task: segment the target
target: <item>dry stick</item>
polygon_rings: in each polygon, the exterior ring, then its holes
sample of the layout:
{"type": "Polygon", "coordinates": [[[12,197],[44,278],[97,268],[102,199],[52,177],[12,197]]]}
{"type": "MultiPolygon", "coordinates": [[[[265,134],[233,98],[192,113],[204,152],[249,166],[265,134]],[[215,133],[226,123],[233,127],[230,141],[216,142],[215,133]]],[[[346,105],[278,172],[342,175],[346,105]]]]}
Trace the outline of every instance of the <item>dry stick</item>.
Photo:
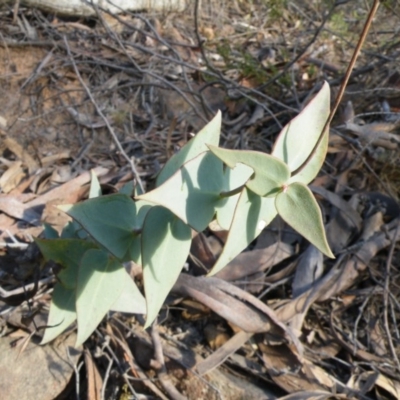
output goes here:
{"type": "Polygon", "coordinates": [[[66,47],[67,53],[71,60],[71,62],[78,79],[85,90],[87,94],[95,108],[97,113],[103,120],[118,149],[122,155],[128,162],[131,168],[133,174],[137,183],[142,191],[144,193],[144,188],[136,167],[134,163],[133,157],[131,158],[127,155],[118,139],[114,130],[110,124],[108,120],[101,110],[94,98],[90,90],[87,86],[83,80],[77,67],[71,52],[66,36],[64,34],[63,39],[66,47]]]}
{"type": "Polygon", "coordinates": [[[323,139],[326,130],[329,126],[332,121],[334,116],[343,97],[344,93],[352,72],[355,64],[370,28],[374,17],[379,6],[381,0],[374,0],[374,3],[370,11],[364,26],[358,42],[353,54],[337,96],[333,107],[324,126],[316,143],[312,151],[304,162],[296,170],[292,172],[292,176],[298,173],[307,165],[314,155],[316,151],[323,139]]]}
{"type": "Polygon", "coordinates": [[[107,353],[103,352],[103,355],[107,358],[108,362],[108,365],[105,373],[101,390],[101,400],[105,400],[106,399],[105,394],[106,388],[110,375],[112,366],[114,362],[113,358],[108,355],[107,353]]]}
{"type": "Polygon", "coordinates": [[[393,344],[392,338],[389,327],[388,318],[388,307],[389,287],[390,273],[394,251],[396,243],[396,239],[399,232],[400,226],[400,219],[397,223],[396,228],[391,244],[386,264],[384,292],[383,296],[384,302],[384,326],[391,353],[394,360],[396,362],[398,371],[400,372],[400,362],[393,344]]]}
{"type": "Polygon", "coordinates": [[[98,336],[104,343],[102,347],[102,352],[106,348],[111,356],[120,372],[120,373],[129,389],[130,389],[131,393],[137,398],[137,396],[136,392],[133,387],[124,373],[124,369],[120,361],[115,353],[111,347],[104,334],[98,329],[94,330],[98,336]]]}
{"type": "Polygon", "coordinates": [[[157,326],[157,318],[153,323],[151,327],[151,336],[154,348],[154,353],[155,359],[157,363],[158,375],[160,382],[170,397],[174,400],[186,400],[186,397],[181,394],[172,383],[169,378],[164,359],[163,351],[159,334],[157,326]]]}

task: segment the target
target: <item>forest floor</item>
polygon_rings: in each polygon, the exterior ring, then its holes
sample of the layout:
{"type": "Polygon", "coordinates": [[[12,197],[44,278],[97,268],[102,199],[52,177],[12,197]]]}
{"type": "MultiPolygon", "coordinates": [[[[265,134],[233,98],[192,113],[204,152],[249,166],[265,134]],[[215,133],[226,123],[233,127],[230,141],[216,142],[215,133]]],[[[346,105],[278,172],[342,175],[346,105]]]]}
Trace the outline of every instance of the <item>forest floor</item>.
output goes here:
{"type": "MultiPolygon", "coordinates": [[[[241,300],[242,324],[239,328],[199,298],[190,299],[173,290],[152,330],[144,331],[140,316],[109,314],[82,348],[73,349],[74,329],[47,346],[38,346],[45,322],[55,277],[47,268],[40,269],[40,257],[31,240],[42,235],[44,221],[60,231],[69,218],[54,206],[86,200],[92,169],[97,173],[104,193],[112,193],[136,179],[148,190],[165,162],[213,117],[219,109],[223,112],[222,147],[270,152],[281,127],[298,114],[327,80],[334,100],[369,11],[367,1],[338,2],[234,1],[204,1],[195,13],[192,6],[182,13],[141,12],[116,15],[100,12],[95,19],[65,18],[22,7],[15,13],[6,5],[0,11],[0,390],[3,399],[184,399],[400,399],[400,229],[400,158],[400,7],[395,0],[381,4],[332,125],[326,162],[311,187],[323,211],[328,239],[336,260],[327,260],[279,219],[274,220],[252,245],[211,281],[203,278],[220,254],[226,234],[210,230],[195,237],[185,275],[197,278],[187,283],[200,292],[206,286],[233,315],[238,312],[231,304],[231,296],[218,281],[240,288],[247,297],[241,300]],[[256,334],[246,333],[246,323],[261,310],[249,304],[254,301],[265,303],[301,342],[302,356],[272,324],[256,334]],[[164,358],[154,350],[161,346],[164,358]]],[[[140,284],[140,268],[134,277],[140,284]]]]}

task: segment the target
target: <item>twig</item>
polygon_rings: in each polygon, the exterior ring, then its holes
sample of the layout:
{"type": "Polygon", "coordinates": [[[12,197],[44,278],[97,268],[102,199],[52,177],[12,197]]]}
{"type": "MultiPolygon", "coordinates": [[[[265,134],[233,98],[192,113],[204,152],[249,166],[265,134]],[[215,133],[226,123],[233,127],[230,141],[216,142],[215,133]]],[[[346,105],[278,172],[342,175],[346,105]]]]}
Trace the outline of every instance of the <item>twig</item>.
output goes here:
{"type": "Polygon", "coordinates": [[[108,364],[105,375],[103,381],[103,383],[101,391],[101,400],[105,400],[106,399],[105,394],[105,392],[107,384],[110,374],[112,366],[114,362],[113,358],[108,355],[108,354],[104,352],[104,356],[108,359],[108,364]]]}
{"type": "Polygon", "coordinates": [[[125,382],[131,391],[131,393],[137,397],[137,395],[134,389],[124,373],[124,370],[122,366],[120,361],[111,347],[109,343],[109,339],[108,335],[103,335],[98,328],[97,330],[96,328],[96,334],[100,337],[103,342],[102,349],[103,352],[105,347],[107,349],[120,372],[125,382]]]}
{"type": "Polygon", "coordinates": [[[20,242],[16,243],[0,242],[0,248],[17,248],[23,250],[24,250],[30,245],[27,243],[20,242]]]}
{"type": "Polygon", "coordinates": [[[66,36],[63,36],[64,43],[66,47],[67,53],[70,58],[73,67],[78,79],[85,90],[87,94],[95,108],[97,113],[103,120],[117,147],[121,154],[126,159],[130,166],[133,174],[137,183],[144,194],[144,189],[143,184],[136,168],[133,157],[131,158],[127,155],[117,137],[117,135],[95,100],[90,90],[83,80],[72,55],[66,36]]]}
{"type": "Polygon", "coordinates": [[[362,47],[364,43],[381,0],[374,0],[374,3],[370,11],[355,49],[346,72],[345,76],[341,85],[333,107],[323,128],[317,141],[313,149],[307,158],[296,170],[292,172],[292,175],[295,175],[303,169],[309,162],[314,155],[316,151],[323,139],[326,131],[332,121],[334,116],[343,97],[344,93],[352,72],[357,59],[360,53],[362,47]]]}
{"type": "Polygon", "coordinates": [[[153,323],[151,327],[151,336],[154,348],[154,356],[157,363],[158,375],[160,382],[170,397],[174,400],[186,400],[186,397],[181,394],[175,387],[169,379],[167,370],[165,364],[161,341],[157,327],[157,318],[153,323]]]}
{"type": "Polygon", "coordinates": [[[70,352],[70,348],[68,345],[66,349],[67,351],[67,356],[69,360],[70,364],[74,370],[75,374],[75,388],[76,400],[80,400],[80,370],[83,365],[83,361],[76,365],[75,361],[74,363],[73,361],[70,352]]]}
{"type": "Polygon", "coordinates": [[[28,292],[35,288],[35,287],[38,288],[53,281],[55,277],[51,276],[32,283],[13,290],[6,290],[0,286],[0,297],[5,298],[6,298],[28,292]]]}
{"type": "MultiPolygon", "coordinates": [[[[158,379],[149,378],[143,371],[134,358],[128,345],[125,339],[119,329],[115,325],[114,328],[120,333],[119,337],[115,334],[113,338],[119,345],[126,356],[125,359],[128,363],[133,377],[129,376],[126,371],[123,376],[125,380],[140,381],[159,398],[162,400],[167,400],[167,397],[163,393],[153,382],[153,381],[158,379]]],[[[130,332],[132,330],[128,327],[114,316],[113,315],[112,320],[118,323],[130,332]]]]}

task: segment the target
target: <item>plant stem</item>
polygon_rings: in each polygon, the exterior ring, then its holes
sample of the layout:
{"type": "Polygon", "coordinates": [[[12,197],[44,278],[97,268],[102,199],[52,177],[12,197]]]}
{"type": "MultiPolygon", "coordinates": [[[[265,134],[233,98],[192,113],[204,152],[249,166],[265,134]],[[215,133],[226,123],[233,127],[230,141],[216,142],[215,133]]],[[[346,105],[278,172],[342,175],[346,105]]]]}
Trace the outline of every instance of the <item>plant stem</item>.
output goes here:
{"type": "Polygon", "coordinates": [[[237,188],[230,191],[225,192],[221,192],[220,195],[221,198],[225,198],[233,196],[239,193],[241,193],[245,186],[246,185],[242,185],[237,188]]]}
{"type": "Polygon", "coordinates": [[[337,96],[333,107],[325,124],[322,130],[319,138],[310,154],[304,162],[296,170],[292,172],[292,176],[295,175],[303,169],[308,163],[311,159],[315,153],[318,147],[322,141],[326,131],[332,121],[344,94],[347,84],[350,78],[355,64],[370,28],[374,17],[381,1],[382,0],[374,0],[374,2],[363,28],[363,29],[356,47],[354,51],[345,75],[337,96]]]}

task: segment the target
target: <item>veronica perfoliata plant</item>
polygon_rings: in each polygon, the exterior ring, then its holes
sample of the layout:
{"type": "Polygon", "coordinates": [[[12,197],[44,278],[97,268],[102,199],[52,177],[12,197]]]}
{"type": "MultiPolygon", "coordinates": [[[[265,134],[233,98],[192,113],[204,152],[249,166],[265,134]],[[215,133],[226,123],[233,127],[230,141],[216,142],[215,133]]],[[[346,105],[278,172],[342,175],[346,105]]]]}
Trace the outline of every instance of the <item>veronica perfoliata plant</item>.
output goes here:
{"type": "Polygon", "coordinates": [[[225,246],[209,275],[217,273],[253,241],[277,214],[329,258],[333,256],[326,239],[320,208],[307,186],[317,175],[325,159],[328,143],[328,129],[325,125],[329,115],[330,101],[329,85],[325,83],[320,91],[298,116],[285,126],[278,137],[271,155],[255,151],[229,150],[218,147],[221,127],[221,116],[219,112],[199,133],[168,161],[157,177],[155,190],[132,197],[133,188],[124,188],[121,193],[102,196],[97,178],[93,177],[89,201],[60,207],[74,219],[63,231],[60,238],[50,227],[46,228],[47,239],[37,239],[37,243],[46,258],[56,261],[63,267],[57,276],[48,321],[42,344],[52,340],[76,320],[78,329],[77,344],[83,344],[109,310],[146,314],[146,328],[153,322],[188,258],[193,231],[202,232],[212,222],[229,231],[225,246]],[[143,266],[144,297],[127,273],[123,263],[133,261],[143,266]]]}

